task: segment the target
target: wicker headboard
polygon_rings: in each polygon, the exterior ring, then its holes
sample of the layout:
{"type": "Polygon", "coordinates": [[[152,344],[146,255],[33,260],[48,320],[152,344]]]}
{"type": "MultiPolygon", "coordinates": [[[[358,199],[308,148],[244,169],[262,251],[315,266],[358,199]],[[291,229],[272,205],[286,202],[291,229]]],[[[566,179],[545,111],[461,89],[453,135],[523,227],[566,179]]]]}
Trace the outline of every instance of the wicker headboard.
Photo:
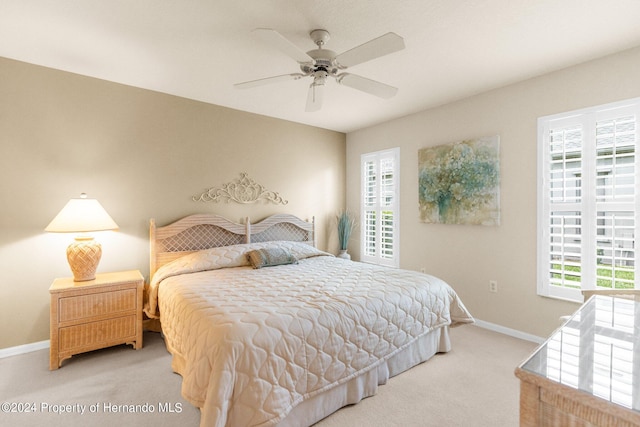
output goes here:
{"type": "Polygon", "coordinates": [[[314,220],[308,222],[289,214],[280,214],[274,215],[252,225],[248,216],[243,224],[235,223],[221,216],[210,214],[196,214],[185,217],[165,226],[157,227],[154,219],[150,219],[150,278],[163,265],[180,257],[200,250],[243,243],[274,241],[280,241],[284,240],[305,242],[315,246],[315,227],[314,220]]]}

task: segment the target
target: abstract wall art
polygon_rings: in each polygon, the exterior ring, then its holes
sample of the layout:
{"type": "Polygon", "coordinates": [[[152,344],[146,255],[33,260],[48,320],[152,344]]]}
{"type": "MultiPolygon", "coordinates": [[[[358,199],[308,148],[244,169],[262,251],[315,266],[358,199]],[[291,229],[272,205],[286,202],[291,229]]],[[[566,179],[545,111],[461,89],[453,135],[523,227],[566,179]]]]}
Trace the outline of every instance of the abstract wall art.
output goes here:
{"type": "Polygon", "coordinates": [[[426,223],[467,224],[496,226],[500,224],[500,170],[499,155],[500,137],[496,135],[457,142],[449,144],[420,149],[418,153],[419,193],[419,201],[420,221],[426,223]]]}

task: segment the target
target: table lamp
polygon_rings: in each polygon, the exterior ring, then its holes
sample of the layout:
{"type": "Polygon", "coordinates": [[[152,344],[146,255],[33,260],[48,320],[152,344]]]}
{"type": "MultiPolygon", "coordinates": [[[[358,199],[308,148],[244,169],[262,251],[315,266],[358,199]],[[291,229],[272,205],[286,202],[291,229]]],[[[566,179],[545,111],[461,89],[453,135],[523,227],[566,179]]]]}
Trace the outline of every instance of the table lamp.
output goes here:
{"type": "Polygon", "coordinates": [[[96,231],[117,230],[118,226],[96,199],[87,198],[86,194],[82,193],[80,198],[71,199],[44,230],[48,232],[79,233],[67,249],[67,258],[74,277],[74,281],[86,281],[95,279],[95,275],[102,253],[101,245],[91,236],[85,233],[96,231]]]}

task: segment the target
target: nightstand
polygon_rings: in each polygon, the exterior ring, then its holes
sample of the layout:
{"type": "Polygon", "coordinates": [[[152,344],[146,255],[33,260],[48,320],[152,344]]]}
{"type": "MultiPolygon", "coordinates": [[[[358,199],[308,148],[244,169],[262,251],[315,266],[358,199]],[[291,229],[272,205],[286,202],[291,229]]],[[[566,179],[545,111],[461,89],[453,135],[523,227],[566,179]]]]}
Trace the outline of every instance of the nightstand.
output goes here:
{"type": "Polygon", "coordinates": [[[71,278],[59,278],[54,280],[49,290],[51,296],[50,319],[50,370],[58,369],[63,360],[77,354],[120,344],[131,344],[136,349],[141,349],[143,344],[142,313],[144,279],[138,270],[97,274],[95,279],[90,281],[76,282],[71,278]]]}

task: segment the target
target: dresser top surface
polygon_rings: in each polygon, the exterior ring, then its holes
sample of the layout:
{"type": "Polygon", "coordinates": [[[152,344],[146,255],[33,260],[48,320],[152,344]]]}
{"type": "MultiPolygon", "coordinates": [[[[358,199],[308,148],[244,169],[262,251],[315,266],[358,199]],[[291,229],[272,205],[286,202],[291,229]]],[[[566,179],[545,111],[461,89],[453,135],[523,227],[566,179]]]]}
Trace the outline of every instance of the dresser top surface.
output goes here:
{"type": "Polygon", "coordinates": [[[548,380],[585,392],[602,399],[636,411],[640,411],[640,303],[632,300],[597,295],[591,298],[542,344],[534,352],[519,368],[548,380]]]}

